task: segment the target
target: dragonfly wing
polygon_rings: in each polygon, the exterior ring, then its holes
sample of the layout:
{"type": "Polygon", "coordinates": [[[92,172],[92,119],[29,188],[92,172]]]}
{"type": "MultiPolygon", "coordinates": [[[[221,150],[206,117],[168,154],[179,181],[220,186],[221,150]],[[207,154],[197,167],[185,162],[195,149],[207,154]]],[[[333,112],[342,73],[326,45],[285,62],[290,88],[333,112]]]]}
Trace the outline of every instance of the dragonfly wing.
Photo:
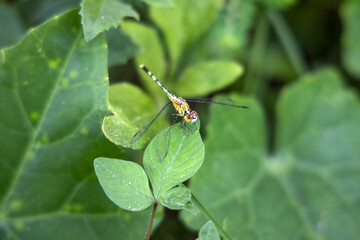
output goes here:
{"type": "Polygon", "coordinates": [[[185,101],[190,102],[200,103],[215,104],[227,106],[241,108],[247,108],[245,109],[249,108],[246,106],[242,106],[238,105],[230,104],[219,102],[213,101],[212,99],[208,98],[185,98],[184,97],[185,101]]]}
{"type": "Polygon", "coordinates": [[[131,145],[133,144],[142,137],[151,126],[154,122],[161,114],[162,113],[169,107],[172,102],[168,102],[159,112],[153,119],[144,126],[141,128],[139,130],[133,137],[130,143],[131,145]]]}

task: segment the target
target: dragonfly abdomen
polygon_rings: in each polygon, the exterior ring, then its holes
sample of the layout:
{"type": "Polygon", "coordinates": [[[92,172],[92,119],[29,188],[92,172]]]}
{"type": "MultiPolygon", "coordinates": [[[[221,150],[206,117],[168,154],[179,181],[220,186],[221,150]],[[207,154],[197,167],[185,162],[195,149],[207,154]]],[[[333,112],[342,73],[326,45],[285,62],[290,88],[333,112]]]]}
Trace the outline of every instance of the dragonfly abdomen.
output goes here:
{"type": "Polygon", "coordinates": [[[160,86],[163,90],[168,96],[170,99],[171,100],[175,99],[177,97],[171,93],[171,92],[167,90],[163,84],[155,77],[155,75],[150,72],[149,69],[144,66],[145,65],[140,65],[140,69],[141,68],[150,76],[152,80],[156,82],[158,86],[160,86]]]}

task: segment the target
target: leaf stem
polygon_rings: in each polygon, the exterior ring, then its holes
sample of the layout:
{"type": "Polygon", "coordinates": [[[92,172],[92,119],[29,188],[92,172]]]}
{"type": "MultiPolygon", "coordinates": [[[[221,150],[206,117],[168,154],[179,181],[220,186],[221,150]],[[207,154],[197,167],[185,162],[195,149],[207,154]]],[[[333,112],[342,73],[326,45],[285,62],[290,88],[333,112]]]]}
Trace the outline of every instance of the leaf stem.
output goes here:
{"type": "Polygon", "coordinates": [[[301,75],[306,72],[308,68],[305,62],[298,44],[292,34],[290,29],[282,15],[277,11],[271,10],[266,11],[267,16],[273,27],[280,40],[289,59],[294,68],[297,75],[301,75]]]}
{"type": "Polygon", "coordinates": [[[202,213],[205,217],[213,222],[217,229],[220,235],[225,239],[232,240],[232,238],[230,234],[226,232],[223,228],[215,219],[212,215],[199,201],[192,193],[191,199],[192,197],[192,201],[195,205],[202,213]]]}
{"type": "Polygon", "coordinates": [[[159,203],[158,201],[155,201],[151,215],[150,220],[146,234],[146,238],[144,239],[149,240],[150,238],[151,232],[153,224],[153,223],[155,216],[156,210],[159,203]]]}

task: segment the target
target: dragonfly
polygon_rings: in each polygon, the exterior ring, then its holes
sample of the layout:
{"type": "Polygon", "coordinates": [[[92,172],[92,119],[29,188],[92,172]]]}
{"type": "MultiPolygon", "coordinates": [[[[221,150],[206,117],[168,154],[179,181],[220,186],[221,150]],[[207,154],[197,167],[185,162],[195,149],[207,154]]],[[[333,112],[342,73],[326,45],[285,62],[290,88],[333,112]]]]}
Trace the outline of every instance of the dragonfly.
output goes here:
{"type": "Polygon", "coordinates": [[[137,131],[131,140],[131,144],[135,143],[138,140],[142,137],[155,121],[168,107],[172,104],[176,112],[172,115],[175,116],[182,117],[181,126],[188,128],[185,124],[192,124],[196,122],[199,118],[198,113],[190,108],[188,102],[199,103],[216,104],[231,107],[241,108],[248,109],[248,106],[243,106],[224,103],[212,101],[211,99],[205,98],[184,98],[176,96],[172,93],[156,78],[154,74],[150,72],[148,68],[143,65],[140,65],[140,68],[144,70],[157,85],[162,88],[162,89],[167,95],[170,101],[165,105],[153,119],[144,126],[137,131]]]}

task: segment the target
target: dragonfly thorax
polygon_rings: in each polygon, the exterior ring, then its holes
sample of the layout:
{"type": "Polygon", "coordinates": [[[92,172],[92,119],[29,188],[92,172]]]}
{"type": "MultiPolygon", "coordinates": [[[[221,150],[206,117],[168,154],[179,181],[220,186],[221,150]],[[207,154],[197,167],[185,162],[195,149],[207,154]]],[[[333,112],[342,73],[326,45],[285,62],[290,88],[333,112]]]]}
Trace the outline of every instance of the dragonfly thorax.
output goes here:
{"type": "Polygon", "coordinates": [[[196,111],[190,109],[189,105],[188,104],[185,99],[181,98],[182,97],[176,98],[178,97],[173,96],[173,98],[170,98],[172,102],[174,107],[178,113],[177,115],[179,116],[183,116],[184,120],[189,123],[193,123],[194,122],[198,119],[198,115],[196,111]]]}

